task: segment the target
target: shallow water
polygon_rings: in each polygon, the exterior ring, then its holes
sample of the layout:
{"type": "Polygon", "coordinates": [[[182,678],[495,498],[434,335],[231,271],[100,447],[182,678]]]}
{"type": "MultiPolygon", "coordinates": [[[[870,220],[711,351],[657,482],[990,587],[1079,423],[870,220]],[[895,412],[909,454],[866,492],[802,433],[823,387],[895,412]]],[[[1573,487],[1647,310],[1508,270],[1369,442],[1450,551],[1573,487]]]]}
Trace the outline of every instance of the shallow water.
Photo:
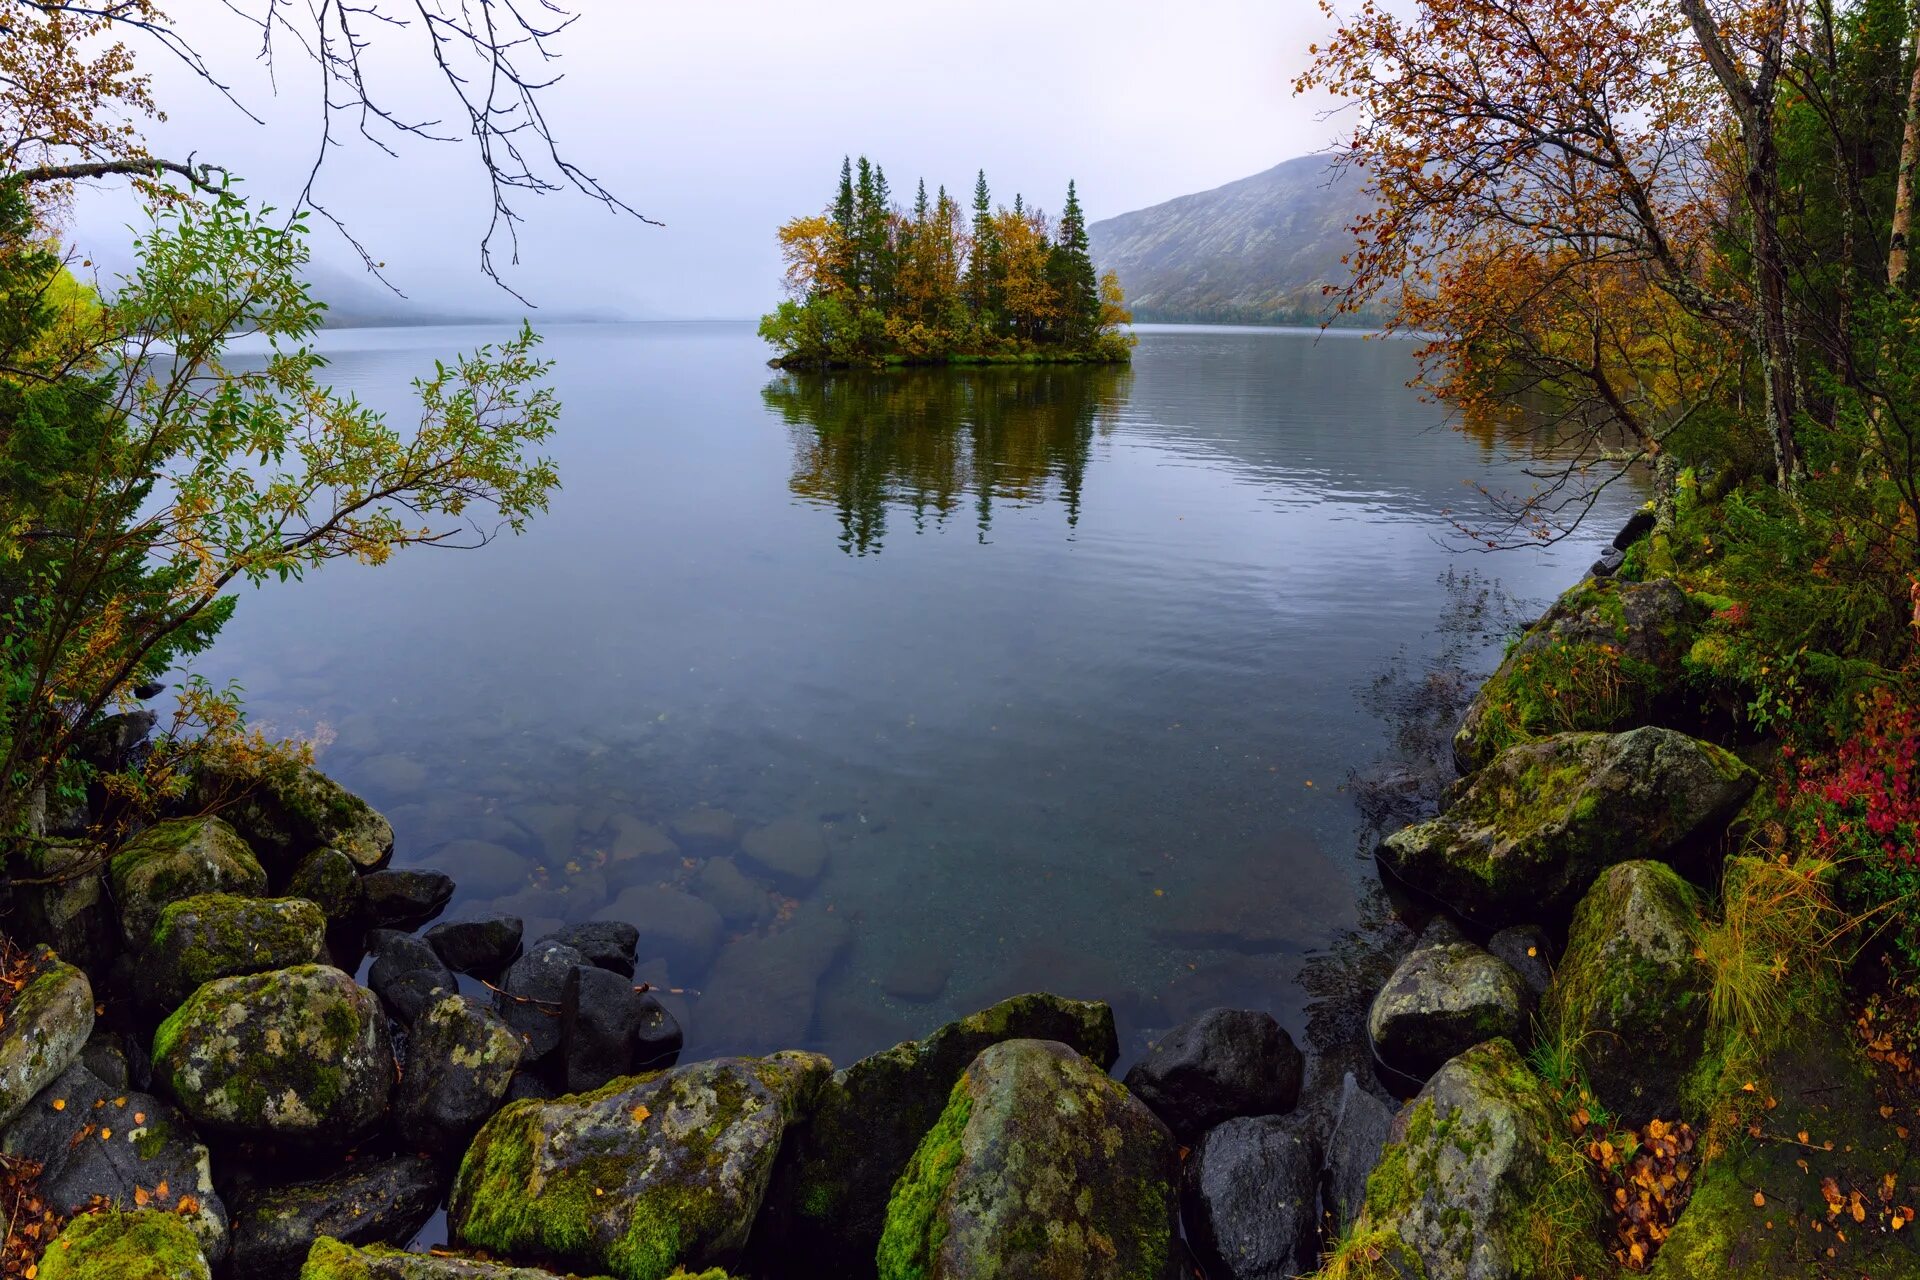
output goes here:
{"type": "MultiPolygon", "coordinates": [[[[471,553],[412,550],[379,571],[344,565],[248,600],[198,671],[243,684],[256,720],[286,732],[322,731],[321,766],[389,814],[398,834],[397,865],[440,865],[462,883],[452,911],[511,910],[536,929],[605,912],[634,916],[670,960],[641,972],[678,989],[691,1054],[810,1046],[844,1062],[1009,992],[1040,987],[1113,1000],[1126,1040],[1215,1003],[1268,1006],[1299,1035],[1305,997],[1293,980],[1303,959],[1352,923],[1373,870],[1347,779],[1383,754],[1389,732],[1362,694],[1389,665],[1432,658],[1448,569],[1497,574],[1517,596],[1544,599],[1571,583],[1624,516],[1630,494],[1611,494],[1585,533],[1551,548],[1486,558],[1458,553],[1449,511],[1473,509],[1476,486],[1524,487],[1519,463],[1454,430],[1407,388],[1412,347],[1346,335],[1188,328],[1145,331],[1132,369],[1039,368],[800,377],[770,372],[747,324],[555,327],[546,346],[567,411],[553,449],[565,486],[530,532],[471,553]],[[700,806],[726,810],[741,833],[778,822],[773,838],[732,836],[674,820],[700,806]]],[[[335,383],[404,418],[408,379],[487,330],[415,329],[326,333],[335,383]]]]}

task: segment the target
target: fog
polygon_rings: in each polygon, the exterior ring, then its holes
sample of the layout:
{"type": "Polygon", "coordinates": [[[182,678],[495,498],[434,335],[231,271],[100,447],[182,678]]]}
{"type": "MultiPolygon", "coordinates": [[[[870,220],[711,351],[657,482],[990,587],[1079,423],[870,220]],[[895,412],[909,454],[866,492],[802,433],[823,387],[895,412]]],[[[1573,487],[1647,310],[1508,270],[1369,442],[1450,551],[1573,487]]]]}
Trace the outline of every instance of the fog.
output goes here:
{"type": "MultiPolygon", "coordinates": [[[[969,192],[976,167],[985,167],[997,199],[1010,203],[1016,191],[1053,210],[1073,177],[1092,221],[1236,179],[1328,144],[1337,123],[1322,119],[1325,101],[1295,99],[1290,85],[1327,25],[1312,0],[1200,0],[1176,6],[1133,0],[943,0],[913,4],[844,0],[806,6],[751,0],[666,5],[647,0],[578,0],[579,21],[553,42],[563,79],[546,92],[545,106],[568,157],[663,227],[650,227],[573,194],[523,197],[518,265],[502,265],[507,282],[546,314],[663,318],[750,317],[779,296],[773,228],[829,199],[843,153],[867,154],[884,165],[897,199],[910,200],[916,178],[969,192]]],[[[317,189],[409,297],[401,310],[503,315],[523,308],[480,273],[478,245],[487,225],[489,193],[472,147],[401,139],[391,157],[341,127],[317,189]]],[[[318,144],[318,73],[284,46],[273,79],[257,57],[258,35],[218,0],[179,0],[170,11],[257,122],[152,48],[141,49],[168,119],[150,130],[155,154],[227,165],[252,197],[285,207],[299,191],[318,144]]],[[[415,116],[445,118],[456,105],[434,72],[419,26],[375,31],[376,93],[415,116]]],[[[111,269],[140,213],[123,194],[94,190],[76,200],[74,239],[111,269]]],[[[344,240],[321,224],[313,232],[317,282],[337,303],[385,305],[344,240]]]]}

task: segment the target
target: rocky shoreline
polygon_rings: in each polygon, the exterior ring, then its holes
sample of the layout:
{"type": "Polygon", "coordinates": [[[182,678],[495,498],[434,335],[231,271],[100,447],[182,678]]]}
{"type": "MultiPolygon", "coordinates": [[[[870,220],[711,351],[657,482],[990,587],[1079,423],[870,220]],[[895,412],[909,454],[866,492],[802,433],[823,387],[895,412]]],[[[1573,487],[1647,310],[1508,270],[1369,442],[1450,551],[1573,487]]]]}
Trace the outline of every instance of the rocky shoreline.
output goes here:
{"type": "MultiPolygon", "coordinates": [[[[150,826],[101,864],[81,842],[49,842],[7,906],[17,985],[0,999],[0,1154],[37,1170],[38,1193],[67,1224],[43,1254],[36,1280],[231,1276],[314,1280],[699,1276],[1254,1278],[1298,1275],[1492,1278],[1611,1274],[1622,1265],[1663,1275],[1788,1275],[1830,1206],[1812,1187],[1853,1185],[1896,1157],[1886,1133],[1866,1125],[1880,1095],[1857,1052],[1783,1057],[1807,1087],[1766,1101],[1798,1136],[1794,1188],[1780,1185],[1764,1142],[1717,1136],[1732,1080],[1702,951],[1726,895],[1774,869],[1739,849],[1762,744],[1718,745],[1705,725],[1672,723],[1665,696],[1700,610],[1673,582],[1614,580],[1612,554],[1529,631],[1475,698],[1454,745],[1462,776],[1439,812],[1386,838],[1382,867],[1429,905],[1418,935],[1396,922],[1371,941],[1366,990],[1306,1054],[1268,1012],[1214,1008],[1162,1034],[1119,1081],[1113,1009],[1047,994],[1020,995],[843,1068],[802,1051],[681,1063],[682,1031],[663,995],[634,974],[682,943],[613,918],[571,925],[495,913],[435,922],[461,868],[391,870],[392,827],[365,803],[305,766],[198,779],[195,813],[150,826]],[[1541,709],[1530,672],[1589,654],[1613,663],[1604,698],[1541,709]],[[1634,1225],[1627,1172],[1609,1183],[1620,1135],[1634,1135],[1633,1177],[1652,1172],[1657,1231],[1634,1225]],[[443,1206],[453,1251],[399,1252],[443,1206]]],[[[1860,1275],[1920,1274],[1898,1216],[1892,1229],[1835,1228],[1860,1275]]],[[[804,880],[805,842],[765,837],[743,857],[804,880]]],[[[113,730],[132,750],[139,723],[113,730]]]]}

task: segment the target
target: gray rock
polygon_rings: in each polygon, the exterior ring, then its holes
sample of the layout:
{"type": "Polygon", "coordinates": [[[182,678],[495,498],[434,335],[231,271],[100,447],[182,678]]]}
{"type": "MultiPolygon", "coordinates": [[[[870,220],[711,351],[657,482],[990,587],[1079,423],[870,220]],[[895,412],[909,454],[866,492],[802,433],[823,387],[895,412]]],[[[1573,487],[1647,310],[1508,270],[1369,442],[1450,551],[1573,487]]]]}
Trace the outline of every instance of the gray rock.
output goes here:
{"type": "Polygon", "coordinates": [[[497,977],[520,953],[523,925],[521,918],[509,916],[488,916],[439,923],[427,930],[423,937],[449,968],[457,972],[476,974],[486,978],[497,977]]]}
{"type": "Polygon", "coordinates": [[[692,1270],[729,1263],[745,1249],[781,1139],[831,1068],[815,1055],[785,1053],[762,1059],[721,1059],[638,1077],[601,1094],[512,1103],[484,1126],[465,1155],[451,1194],[448,1221],[454,1240],[498,1254],[538,1256],[581,1271],[660,1277],[679,1265],[692,1270]]]}
{"type": "Polygon", "coordinates": [[[455,888],[453,880],[443,872],[410,869],[377,871],[361,877],[360,907],[362,919],[372,928],[414,928],[437,916],[451,898],[455,888]]]}
{"type": "Polygon", "coordinates": [[[638,954],[642,959],[665,958],[674,973],[689,981],[705,973],[719,948],[724,935],[723,921],[712,906],[679,890],[649,886],[636,886],[623,891],[614,901],[593,915],[594,920],[631,923],[638,931],[638,954]]]}
{"type": "Polygon", "coordinates": [[[155,1031],[153,1053],[156,1078],[196,1124],[210,1132],[315,1145],[345,1144],[364,1136],[382,1119],[392,1089],[394,1068],[386,1021],[372,994],[336,968],[309,964],[262,974],[219,979],[201,987],[155,1031]]]}
{"type": "Polygon", "coordinates": [[[355,1245],[379,1244],[403,1245],[410,1241],[439,1206],[443,1183],[434,1161],[422,1156],[402,1155],[352,1164],[333,1176],[314,1182],[252,1189],[237,1199],[232,1261],[235,1274],[251,1280],[296,1280],[316,1239],[327,1238],[355,1245]]]}
{"type": "Polygon", "coordinates": [[[807,818],[788,817],[751,831],[741,840],[740,851],[742,859],[789,892],[803,892],[817,882],[824,873],[830,855],[825,835],[819,823],[807,818]]]}
{"type": "Polygon", "coordinates": [[[1120,1084],[1061,1043],[1013,1039],[986,1048],[963,1074],[940,1118],[917,1149],[896,1185],[877,1253],[882,1280],[924,1275],[932,1280],[1043,1280],[1066,1275],[1083,1280],[1174,1280],[1179,1264],[1176,1142],[1166,1128],[1120,1084]]]}
{"type": "Polygon", "coordinates": [[[1487,946],[1488,952],[1509,965],[1536,999],[1544,996],[1552,976],[1551,944],[1544,930],[1536,925],[1516,925],[1498,931],[1490,937],[1487,946]]]}
{"type": "Polygon", "coordinates": [[[1361,1087],[1351,1071],[1344,1076],[1339,1104],[1326,1144],[1324,1157],[1328,1206],[1340,1230],[1356,1224],[1365,1202],[1367,1182],[1388,1140],[1395,1113],[1382,1101],[1361,1087]]]}
{"type": "Polygon", "coordinates": [[[318,906],[329,923],[340,923],[356,917],[359,905],[359,870],[348,856],[330,847],[313,851],[300,861],[288,882],[288,895],[307,899],[318,906]]]}
{"type": "Polygon", "coordinates": [[[810,1123],[790,1134],[767,1199],[764,1239],[781,1243],[769,1266],[778,1271],[780,1258],[804,1257],[818,1275],[851,1275],[872,1264],[894,1184],[923,1138],[939,1118],[957,1081],[983,1049],[1007,1039],[1028,1038],[1064,1042],[1104,1070],[1119,1056],[1112,1008],[1102,1004],[1031,993],[1013,998],[941,1028],[921,1041],[909,1041],[864,1059],[834,1074],[818,1093],[810,1123]]]}
{"type": "Polygon", "coordinates": [[[0,1151],[42,1165],[39,1190],[49,1205],[62,1214],[77,1214],[99,1202],[125,1211],[138,1207],[137,1192],[153,1207],[177,1213],[187,1196],[195,1202],[184,1216],[206,1257],[217,1261],[227,1254],[228,1213],[212,1182],[208,1152],[180,1110],[154,1096],[102,1080],[77,1062],[46,1087],[0,1136],[0,1151]]]}
{"type": "Polygon", "coordinates": [[[257,897],[267,893],[267,875],[249,847],[232,826],[216,817],[163,822],[147,829],[125,845],[109,864],[109,879],[120,914],[123,941],[131,951],[143,950],[162,909],[172,902],[199,894],[218,893],[257,897]]]}
{"type": "Polygon", "coordinates": [[[93,1031],[95,1011],[92,988],[84,971],[63,962],[43,945],[31,957],[31,976],[15,995],[0,1026],[0,1128],[8,1124],[26,1108],[32,1098],[74,1064],[93,1031]]]}
{"type": "Polygon", "coordinates": [[[635,973],[639,932],[635,926],[624,921],[607,920],[570,924],[553,932],[541,941],[553,941],[573,948],[582,954],[589,963],[631,977],[635,973]]]}
{"type": "Polygon", "coordinates": [[[1471,943],[1461,942],[1415,950],[1403,959],[1371,1005],[1367,1029],[1377,1056],[1389,1067],[1415,1081],[1423,1081],[1448,1060],[1481,1042],[1499,1037],[1524,1044],[1535,1001],[1510,966],[1471,943]]]}
{"type": "Polygon", "coordinates": [[[635,1033],[634,1051],[636,1071],[653,1071],[666,1069],[674,1065],[684,1045],[684,1036],[679,1022],[654,995],[642,994],[640,1018],[635,1033]]]}
{"type": "Polygon", "coordinates": [[[373,961],[367,972],[367,985],[384,998],[390,985],[396,980],[411,973],[426,971],[432,973],[439,985],[452,989],[456,986],[452,973],[431,946],[422,938],[394,929],[374,929],[366,935],[366,944],[373,961]]]}
{"type": "Polygon", "coordinates": [[[494,1008],[526,1045],[525,1060],[530,1064],[540,1062],[556,1052],[561,1045],[561,1008],[569,973],[574,967],[588,963],[580,951],[549,939],[535,944],[507,970],[494,1008]]]}
{"type": "Polygon", "coordinates": [[[130,1086],[130,1071],[123,1036],[97,1023],[82,1050],[79,1063],[109,1087],[124,1090],[130,1086]]]}
{"type": "Polygon", "coordinates": [[[1184,1171],[1183,1190],[1189,1239],[1211,1280],[1287,1280],[1314,1270],[1320,1155],[1305,1116],[1232,1118],[1209,1130],[1194,1149],[1184,1171]]]}
{"type": "Polygon", "coordinates": [[[136,986],[149,1008],[169,1013],[203,983],[221,978],[317,962],[324,952],[325,919],[317,905],[300,898],[259,899],[223,894],[204,894],[171,903],[161,911],[137,970],[136,986]]]}
{"type": "Polygon", "coordinates": [[[1277,1115],[1291,1111],[1298,1100],[1304,1068],[1304,1056],[1270,1014],[1248,1010],[1212,1009],[1164,1034],[1126,1074],[1125,1085],[1185,1142],[1234,1117],[1277,1115]]]}
{"type": "Polygon", "coordinates": [[[526,1049],[520,1037],[497,1014],[458,994],[442,994],[428,1003],[411,1024],[409,1059],[394,1105],[401,1136],[426,1149],[441,1152],[459,1151],[501,1104],[526,1049]]]}
{"type": "Polygon", "coordinates": [[[587,1092],[633,1071],[637,1039],[643,1017],[642,995],[634,989],[631,979],[593,965],[579,965],[570,971],[563,989],[561,1012],[561,1053],[566,1092],[587,1092]]]}
{"type": "MultiPolygon", "coordinates": [[[[1707,1028],[1711,971],[1693,956],[1700,927],[1699,902],[1695,890],[1664,864],[1642,861],[1619,864],[1602,874],[1575,911],[1565,955],[1543,1002],[1544,1022],[1559,1043],[1576,1045],[1595,1095],[1626,1126],[1639,1127],[1654,1117],[1700,1119],[1682,1114],[1683,1083],[1702,1058],[1707,1028]]],[[[1729,882],[1744,873],[1742,859],[1728,863],[1729,882]]]]}
{"type": "Polygon", "coordinates": [[[1625,562],[1625,553],[1617,548],[1608,547],[1588,570],[1590,576],[1597,579],[1609,578],[1618,572],[1625,562]]]}
{"type": "Polygon", "coordinates": [[[12,886],[12,913],[6,923],[18,942],[47,945],[71,963],[100,972],[114,958],[122,940],[106,885],[106,867],[98,846],[84,840],[24,844],[19,852],[24,878],[41,883],[17,883],[12,886]]]}
{"type": "Polygon", "coordinates": [[[1570,908],[1602,869],[1622,860],[1668,857],[1721,831],[1758,782],[1754,772],[1724,749],[1664,728],[1646,727],[1619,734],[1565,733],[1508,748],[1466,783],[1444,814],[1389,836],[1381,847],[1381,859],[1403,879],[1481,925],[1500,927],[1570,908]]]}

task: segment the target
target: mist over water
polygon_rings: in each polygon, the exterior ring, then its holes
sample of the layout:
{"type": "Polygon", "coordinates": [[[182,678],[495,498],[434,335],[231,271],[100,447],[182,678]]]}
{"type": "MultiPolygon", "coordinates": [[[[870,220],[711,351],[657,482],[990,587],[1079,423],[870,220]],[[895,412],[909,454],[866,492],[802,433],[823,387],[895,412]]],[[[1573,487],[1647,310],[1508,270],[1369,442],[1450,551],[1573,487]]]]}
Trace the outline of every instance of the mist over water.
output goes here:
{"type": "MultiPolygon", "coordinates": [[[[398,834],[396,865],[439,865],[461,882],[452,913],[503,910],[527,919],[529,940],[559,921],[624,915],[648,933],[642,976],[678,988],[690,1055],[807,1046],[844,1062],[1008,993],[1040,987],[1115,1001],[1125,1042],[1215,1003],[1268,1006],[1299,1036],[1306,997],[1292,980],[1304,959],[1354,922],[1373,873],[1348,777],[1388,752],[1391,732],[1368,693],[1395,663],[1416,669],[1452,643],[1433,629],[1449,602],[1442,575],[1461,568],[1448,513],[1472,507],[1475,486],[1524,488],[1520,464],[1445,426],[1409,389],[1410,345],[1295,332],[1191,329],[1144,332],[1132,369],[1046,367],[804,376],[772,373],[749,326],[732,323],[554,327],[548,345],[566,412],[553,448],[564,482],[548,518],[475,554],[411,551],[380,571],[333,567],[296,592],[269,588],[248,600],[198,670],[244,684],[255,719],[292,733],[323,729],[322,767],[387,812],[398,834]]],[[[325,333],[335,383],[405,418],[408,380],[438,356],[496,335],[474,328],[325,333]]],[[[1580,574],[1635,499],[1620,491],[1580,536],[1540,550],[1466,561],[1525,599],[1552,596],[1580,574]]]]}

